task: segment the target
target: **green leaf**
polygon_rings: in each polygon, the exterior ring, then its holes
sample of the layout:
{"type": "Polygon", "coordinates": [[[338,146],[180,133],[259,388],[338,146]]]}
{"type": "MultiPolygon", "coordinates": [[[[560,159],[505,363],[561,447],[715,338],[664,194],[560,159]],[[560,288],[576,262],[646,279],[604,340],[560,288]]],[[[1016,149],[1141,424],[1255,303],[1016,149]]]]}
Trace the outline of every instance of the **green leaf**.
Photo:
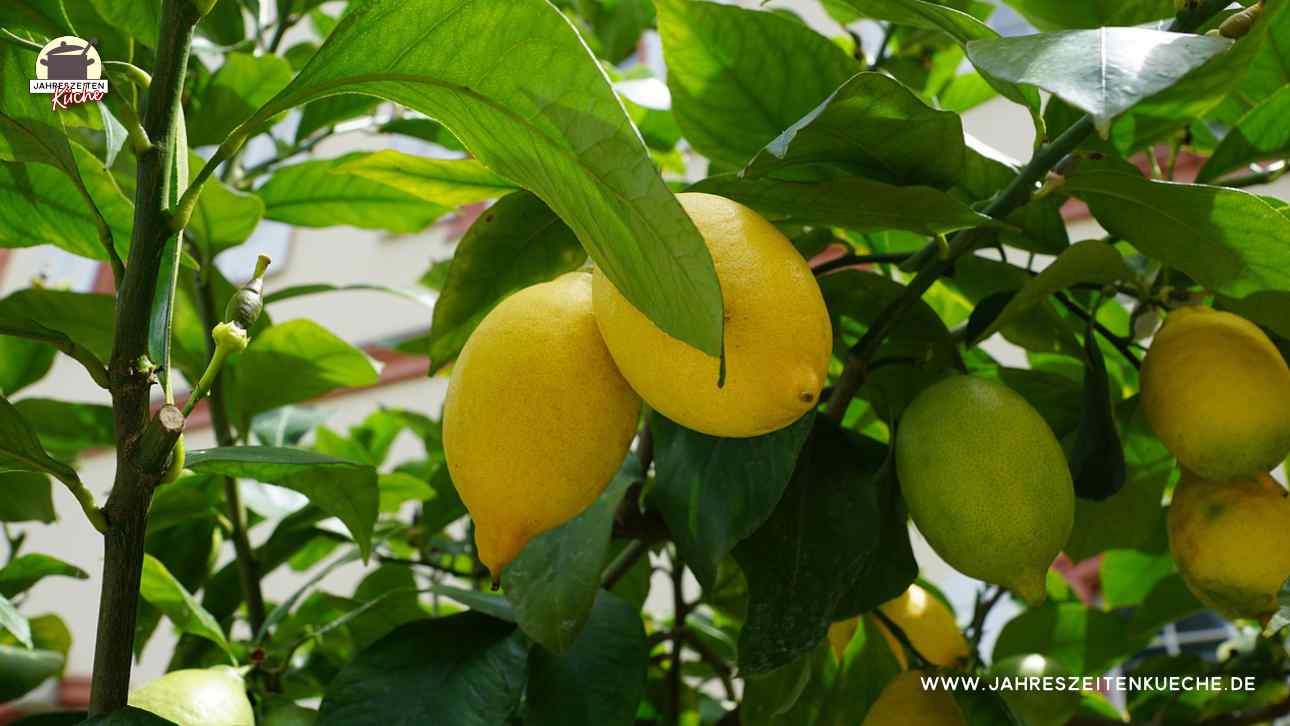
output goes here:
{"type": "Polygon", "coordinates": [[[656,413],[650,420],[655,444],[656,481],[649,495],[662,514],[684,560],[705,588],[714,587],[720,562],[740,543],[768,521],[787,488],[800,452],[816,418],[810,412],[791,425],[769,434],[750,438],[719,438],[689,430],[656,413]]]}
{"type": "Polygon", "coordinates": [[[114,27],[119,29],[149,48],[155,48],[157,44],[157,36],[160,23],[160,3],[155,0],[138,0],[134,2],[121,3],[116,0],[89,0],[104,20],[114,27]]]}
{"type": "Polygon", "coordinates": [[[1254,162],[1285,157],[1290,154],[1290,130],[1283,121],[1290,113],[1290,86],[1280,89],[1273,95],[1261,101],[1240,119],[1235,128],[1230,130],[1199,172],[1196,180],[1201,183],[1211,182],[1224,174],[1254,162]]]}
{"type": "Polygon", "coordinates": [[[984,340],[1016,320],[1024,313],[1045,300],[1048,296],[1081,282],[1104,284],[1131,279],[1132,275],[1120,254],[1110,245],[1099,240],[1085,240],[1069,247],[1058,256],[1056,260],[1023,286],[1005,306],[987,329],[975,337],[975,341],[984,340]]]}
{"type": "Polygon", "coordinates": [[[692,186],[689,191],[710,193],[729,198],[763,212],[774,221],[802,224],[820,224],[842,226],[857,232],[899,229],[930,235],[997,223],[940,190],[921,186],[895,186],[859,177],[841,177],[815,183],[799,183],[766,178],[741,178],[733,174],[723,174],[705,179],[692,186]]]}
{"type": "Polygon", "coordinates": [[[1132,2],[1069,2],[1065,0],[1004,0],[1008,4],[1039,30],[1045,31],[1112,26],[1132,26],[1173,16],[1175,11],[1173,0],[1136,0],[1132,2]]]}
{"type": "Polygon", "coordinates": [[[1174,573],[1162,578],[1151,590],[1143,602],[1133,613],[1128,625],[1138,646],[1131,649],[1130,654],[1146,646],[1162,627],[1181,619],[1209,609],[1198,601],[1184,581],[1180,574],[1174,573]]]}
{"type": "Polygon", "coordinates": [[[4,323],[0,321],[0,395],[11,395],[40,380],[49,372],[57,352],[53,347],[34,341],[10,337],[5,337],[4,323]]]}
{"type": "MultiPolygon", "coordinates": [[[[8,82],[0,92],[0,160],[12,162],[33,162],[49,165],[70,174],[76,167],[62,117],[54,112],[44,96],[30,93],[27,84],[8,82]]],[[[6,41],[0,48],[0,75],[10,79],[27,79],[34,73],[36,53],[6,41]]]]}
{"type": "Polygon", "coordinates": [[[219,624],[165,567],[161,562],[151,555],[145,553],[140,584],[140,595],[144,600],[164,613],[179,631],[209,640],[219,646],[236,663],[236,657],[219,624]]]}
{"type": "Polygon", "coordinates": [[[1103,593],[1108,610],[1136,606],[1143,602],[1155,586],[1167,576],[1175,571],[1175,565],[1169,553],[1147,553],[1135,550],[1119,549],[1104,553],[1100,574],[1103,593]]]}
{"type": "Polygon", "coordinates": [[[100,360],[106,360],[110,357],[115,316],[115,304],[112,296],[26,287],[0,300],[0,334],[16,335],[46,342],[61,348],[75,343],[85,348],[100,360]]]}
{"type": "Polygon", "coordinates": [[[645,691],[650,649],[638,609],[612,592],[602,591],[597,598],[585,630],[565,655],[555,655],[539,647],[530,654],[525,703],[525,723],[534,726],[597,726],[632,723],[645,691]]]}
{"type": "Polygon", "coordinates": [[[224,46],[234,45],[244,40],[247,32],[242,12],[241,1],[237,0],[215,0],[214,8],[199,22],[198,31],[204,35],[217,45],[224,46]]]}
{"type": "Polygon", "coordinates": [[[68,33],[72,27],[64,9],[62,0],[13,0],[6,8],[5,27],[12,31],[25,30],[32,31],[38,37],[55,38],[68,33]]]}
{"type": "Polygon", "coordinates": [[[657,0],[660,33],[668,69],[667,79],[676,120],[695,149],[709,158],[740,167],[778,136],[816,108],[860,68],[858,63],[839,47],[800,22],[778,14],[692,0],[657,0]]]}
{"type": "Polygon", "coordinates": [[[381,102],[380,98],[358,94],[342,94],[323,98],[305,105],[296,132],[295,137],[298,144],[307,139],[315,132],[375,111],[381,102]]]}
{"type": "Polygon", "coordinates": [[[504,568],[502,577],[520,629],[537,643],[556,654],[568,653],[591,618],[601,584],[601,577],[608,553],[615,514],[629,487],[644,478],[635,457],[629,457],[623,467],[593,504],[572,520],[531,540],[516,559],[504,568]]]}
{"type": "Polygon", "coordinates": [[[1250,294],[1238,300],[1219,295],[1219,307],[1236,313],[1272,331],[1281,337],[1290,340],[1290,292],[1280,291],[1264,291],[1250,294]]]}
{"type": "Polygon", "coordinates": [[[19,471],[47,473],[69,483],[79,483],[79,478],[75,470],[66,464],[54,459],[45,451],[36,435],[11,403],[5,397],[0,397],[0,473],[19,471]]]}
{"type": "Polygon", "coordinates": [[[285,405],[307,400],[341,387],[363,387],[375,384],[379,376],[371,361],[365,354],[310,320],[298,319],[274,326],[254,338],[248,348],[232,366],[236,373],[236,388],[243,421],[248,422],[253,415],[285,405]]]}
{"type": "Polygon", "coordinates": [[[55,521],[56,517],[52,502],[52,495],[49,477],[44,474],[24,471],[0,472],[0,522],[16,522],[33,521],[48,523],[55,521]]]}
{"type": "Polygon", "coordinates": [[[32,647],[32,640],[30,622],[17,611],[15,607],[4,594],[0,594],[0,632],[8,631],[21,644],[28,648],[32,647]]]}
{"type": "Polygon", "coordinates": [[[1290,221],[1260,197],[1235,189],[1151,181],[1135,175],[1102,171],[1092,171],[1070,175],[1063,189],[1086,202],[1099,222],[1114,235],[1127,240],[1145,254],[1178,269],[1214,291],[1237,298],[1265,290],[1290,290],[1290,221]]]}
{"type": "Polygon", "coordinates": [[[751,176],[779,175],[796,166],[814,164],[839,166],[849,173],[896,185],[925,185],[940,188],[953,187],[962,176],[966,153],[962,125],[957,114],[932,109],[906,86],[888,76],[873,72],[854,75],[815,109],[782,132],[752,159],[744,173],[751,176]]]}
{"type": "Polygon", "coordinates": [[[46,399],[29,398],[18,402],[13,405],[32,428],[45,448],[59,458],[70,459],[85,449],[109,449],[115,447],[114,422],[111,407],[104,405],[65,402],[46,399]]]}
{"type": "Polygon", "coordinates": [[[292,406],[285,406],[254,416],[252,424],[252,433],[261,445],[279,447],[296,445],[308,433],[324,423],[333,415],[333,411],[292,406]]]}
{"type": "Polygon", "coordinates": [[[43,578],[54,576],[71,577],[77,579],[88,579],[88,574],[79,568],[49,555],[37,553],[30,553],[16,558],[0,569],[0,596],[12,597],[28,590],[43,578]]]}
{"type": "Polygon", "coordinates": [[[734,554],[747,579],[749,591],[748,612],[738,645],[740,673],[749,674],[765,673],[786,664],[816,646],[825,637],[840,599],[851,589],[879,541],[879,514],[878,489],[864,470],[863,460],[870,454],[857,437],[818,417],[811,435],[800,454],[792,480],[771,517],[758,531],[735,547],[734,554]]]}
{"type": "Polygon", "coordinates": [[[813,667],[819,659],[818,648],[803,653],[787,663],[765,673],[749,675],[745,681],[745,692],[740,708],[741,723],[745,722],[753,726],[776,723],[776,718],[788,714],[801,697],[811,679],[813,667]]]}
{"type": "MultiPolygon", "coordinates": [[[[1005,339],[1030,351],[1078,356],[1082,350],[1072,330],[1054,308],[1050,301],[1042,299],[1030,309],[1019,312],[1019,317],[1000,330],[1005,339]]],[[[1024,269],[980,256],[965,256],[956,261],[952,275],[952,282],[968,299],[978,303],[978,307],[987,306],[987,298],[1004,292],[1012,294],[1031,282],[1032,278],[1024,269]]]]}
{"type": "Polygon", "coordinates": [[[839,601],[832,618],[835,622],[865,613],[903,594],[918,577],[919,568],[913,552],[908,523],[908,513],[901,494],[893,460],[889,455],[875,476],[879,500],[878,504],[881,524],[876,552],[882,553],[881,557],[871,557],[859,573],[853,586],[839,601]]]}
{"type": "Polygon", "coordinates": [[[341,670],[327,688],[316,726],[382,726],[402,722],[467,726],[498,726],[505,723],[520,702],[525,683],[527,655],[511,624],[481,614],[469,612],[444,618],[423,620],[403,625],[363,652],[341,670]]]}
{"type": "Polygon", "coordinates": [[[536,196],[527,192],[517,192],[503,198],[479,216],[458,245],[437,303],[430,331],[429,348],[433,372],[452,360],[487,313],[508,295],[530,285],[545,281],[580,267],[587,260],[572,230],[536,196]]]}
{"type": "Polygon", "coordinates": [[[1249,54],[1239,65],[1240,73],[1229,78],[1221,90],[1220,104],[1213,117],[1229,125],[1234,125],[1262,99],[1272,96],[1285,84],[1285,79],[1290,76],[1290,56],[1287,52],[1285,39],[1287,30],[1290,26],[1290,4],[1282,0],[1265,0],[1263,18],[1257,23],[1246,37],[1237,42],[1236,53],[1249,54]]]}
{"type": "MultiPolygon", "coordinates": [[[[842,0],[864,15],[898,24],[942,32],[966,48],[971,41],[998,39],[999,34],[974,16],[943,4],[921,0],[842,0]]],[[[1034,89],[1016,84],[1006,77],[993,74],[987,69],[978,67],[987,82],[1003,96],[1028,108],[1038,130],[1043,128],[1039,94],[1034,89]]]]}
{"type": "Polygon", "coordinates": [[[15,700],[31,691],[48,679],[62,673],[66,657],[59,653],[46,650],[37,650],[7,645],[0,645],[0,702],[15,700]]]}
{"type": "Polygon", "coordinates": [[[1050,602],[1043,607],[1026,610],[1004,626],[994,647],[992,661],[997,662],[1010,656],[1039,652],[1059,662],[1077,675],[1100,675],[1120,660],[1137,651],[1142,644],[1130,638],[1131,632],[1126,621],[1117,615],[1086,607],[1078,602],[1050,602]]]}
{"type": "Polygon", "coordinates": [[[1210,58],[1230,48],[1233,44],[1226,39],[1137,28],[1112,27],[976,41],[968,44],[968,55],[975,66],[984,71],[1013,82],[1037,86],[1054,94],[1073,106],[1090,114],[1100,133],[1107,137],[1113,120],[1142,100],[1164,90],[1210,58]]]}
{"type": "Polygon", "coordinates": [[[329,514],[337,517],[347,526],[365,557],[370,553],[372,532],[379,510],[379,494],[376,471],[370,466],[336,459],[305,450],[270,447],[226,447],[187,452],[187,468],[195,472],[251,479],[285,487],[306,495],[313,504],[329,514]]]}
{"type": "Polygon", "coordinates": [[[1103,352],[1097,342],[1097,334],[1090,321],[1085,333],[1085,372],[1080,421],[1073,445],[1068,455],[1068,461],[1077,496],[1082,498],[1103,501],[1120,491],[1127,479],[1126,462],[1115,419],[1114,406],[1103,352]]]}
{"type": "Polygon", "coordinates": [[[342,225],[406,234],[420,232],[448,211],[445,207],[426,203],[423,199],[384,184],[354,175],[334,173],[336,169],[352,160],[364,156],[360,151],[336,159],[307,161],[278,169],[256,193],[265,204],[265,218],[304,227],[324,227],[342,225]]]}
{"type": "Polygon", "coordinates": [[[488,168],[540,196],[574,229],[585,248],[620,291],[664,331],[714,356],[721,355],[723,316],[720,289],[706,246],[694,225],[662,181],[602,69],[565,18],[552,5],[541,0],[521,0],[504,4],[446,0],[375,0],[353,8],[292,83],[265,106],[244,127],[249,133],[285,110],[319,98],[345,92],[368,93],[406,106],[444,123],[488,168]]]}
{"type": "Polygon", "coordinates": [[[494,199],[516,189],[514,184],[490,171],[474,159],[440,159],[419,157],[392,150],[384,150],[352,158],[334,169],[332,173],[356,175],[402,191],[439,206],[456,207],[494,199]]]}
{"type": "MultiPolygon", "coordinates": [[[[204,186],[185,232],[205,255],[212,259],[222,251],[239,245],[246,241],[254,231],[265,214],[265,205],[262,199],[254,194],[235,190],[216,179],[212,179],[204,186]]],[[[191,176],[195,178],[204,163],[194,154],[189,165],[191,176]]],[[[220,5],[234,5],[230,0],[223,0],[220,5]]]]}
{"type": "Polygon", "coordinates": [[[285,60],[275,55],[257,55],[235,52],[224,56],[224,63],[204,87],[194,93],[189,114],[188,134],[191,145],[197,147],[219,144],[242,122],[250,118],[256,110],[286,86],[292,79],[293,71],[285,60]]]}

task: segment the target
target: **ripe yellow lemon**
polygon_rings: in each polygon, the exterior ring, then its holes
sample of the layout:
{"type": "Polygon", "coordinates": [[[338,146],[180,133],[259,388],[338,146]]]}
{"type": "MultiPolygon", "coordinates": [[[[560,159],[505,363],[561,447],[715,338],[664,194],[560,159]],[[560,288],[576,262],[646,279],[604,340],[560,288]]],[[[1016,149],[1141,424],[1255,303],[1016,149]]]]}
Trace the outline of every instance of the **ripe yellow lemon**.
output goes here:
{"type": "Polygon", "coordinates": [[[497,579],[530,539],[577,516],[601,494],[622,463],[636,430],[641,402],[617,370],[599,334],[592,310],[591,274],[576,271],[514,293],[491,311],[474,331],[454,365],[444,405],[443,442],[451,479],[474,520],[479,557],[497,579]]]}
{"type": "Polygon", "coordinates": [[[1277,611],[1277,593],[1290,574],[1290,499],[1278,483],[1265,473],[1254,478],[1207,482],[1184,470],[1182,479],[1175,489],[1167,517],[1170,547],[1184,580],[1199,600],[1228,617],[1266,618],[1277,611]]]}
{"type": "MultiPolygon", "coordinates": [[[[969,658],[969,645],[958,627],[953,613],[944,603],[919,585],[913,583],[903,594],[880,606],[881,612],[899,626],[916,650],[934,666],[956,667],[969,658]]],[[[858,626],[859,617],[833,623],[829,631],[830,642],[837,657],[841,659],[858,626]]],[[[903,671],[909,667],[903,647],[886,626],[875,620],[875,624],[903,671]]]]}
{"type": "Polygon", "coordinates": [[[1067,462],[1060,445],[1044,420],[1021,396],[1001,384],[960,374],[936,383],[917,395],[897,424],[895,451],[898,476],[912,519],[936,552],[961,573],[1008,588],[1033,606],[1044,602],[1046,571],[1066,543],[1074,523],[1074,489],[1067,462]]]}
{"type": "Polygon", "coordinates": [[[175,671],[164,675],[132,691],[128,699],[129,705],[148,711],[181,726],[254,726],[255,722],[252,706],[246,694],[243,678],[236,669],[226,666],[219,666],[207,669],[192,669],[175,671]]]}
{"type": "Polygon", "coordinates": [[[967,726],[961,710],[950,692],[942,690],[924,690],[920,679],[929,674],[921,671],[904,671],[888,683],[870,709],[863,722],[863,726],[909,726],[914,723],[920,726],[967,726]]]}
{"type": "Polygon", "coordinates": [[[1218,480],[1245,477],[1272,470],[1290,454],[1290,369],[1272,342],[1257,326],[1238,316],[1198,305],[1175,310],[1155,337],[1142,365],[1141,392],[1142,406],[1155,433],[1183,467],[1206,479],[1218,480]]]}
{"type": "Polygon", "coordinates": [[[606,343],[624,376],[651,407],[688,428],[715,436],[750,437],[780,429],[799,418],[816,404],[826,378],[832,343],[831,324],[821,293],[809,266],[787,238],[758,213],[728,199],[707,194],[685,193],[677,197],[702,234],[714,263],[724,302],[726,373],[724,385],[719,387],[720,360],[664,333],[630,303],[600,271],[595,272],[595,307],[597,320],[606,343]]]}

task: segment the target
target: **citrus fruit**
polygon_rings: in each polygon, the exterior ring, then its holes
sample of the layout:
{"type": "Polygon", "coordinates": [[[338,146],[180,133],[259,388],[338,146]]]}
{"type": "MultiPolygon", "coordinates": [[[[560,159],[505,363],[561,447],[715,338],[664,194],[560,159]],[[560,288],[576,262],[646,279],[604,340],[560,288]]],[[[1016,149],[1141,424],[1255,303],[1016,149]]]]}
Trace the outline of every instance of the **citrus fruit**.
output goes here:
{"type": "Polygon", "coordinates": [[[1020,687],[1008,689],[1000,689],[999,693],[1007,704],[1026,726],[1064,726],[1078,709],[1081,701],[1080,692],[1072,690],[1059,690],[1052,687],[1045,688],[1042,681],[1018,684],[1017,679],[1059,678],[1071,675],[1061,664],[1040,654],[1012,656],[995,663],[989,671],[989,676],[1012,679],[1011,683],[1020,687]]]}
{"type": "Polygon", "coordinates": [[[1008,588],[1033,606],[1045,600],[1045,572],[1065,544],[1073,527],[1075,491],[1063,449],[1042,417],[1018,394],[996,382],[960,375],[945,379],[923,390],[908,407],[897,425],[895,455],[899,480],[911,517],[934,550],[961,573],[1008,588]]]}
{"type": "Polygon", "coordinates": [[[785,427],[815,406],[825,381],[831,353],[832,333],[828,312],[812,272],[792,243],[766,219],[736,202],[709,194],[685,193],[677,197],[707,243],[721,288],[725,314],[724,338],[726,365],[724,385],[720,385],[721,361],[666,334],[624,298],[604,274],[597,270],[594,283],[596,318],[607,345],[625,378],[651,407],[685,427],[717,437],[753,437],[785,427]]]}
{"type": "Polygon", "coordinates": [[[1174,491],[1167,518],[1170,547],[1185,582],[1200,601],[1228,617],[1266,618],[1277,611],[1277,593],[1290,574],[1290,499],[1280,485],[1266,474],[1246,479],[1207,482],[1186,470],[1174,491]]]}
{"type": "Polygon", "coordinates": [[[443,411],[443,442],[451,479],[474,520],[478,556],[497,578],[531,538],[576,517],[600,495],[620,466],[636,430],[641,402],[617,370],[598,332],[592,310],[591,274],[574,272],[512,294],[489,313],[471,335],[453,367],[443,411]]]}
{"type": "Polygon", "coordinates": [[[1290,454],[1290,369],[1275,346],[1258,327],[1237,315],[1192,305],[1173,312],[1157,334],[1143,362],[1141,378],[1141,402],[1153,430],[1182,466],[1203,478],[1217,480],[1245,477],[1272,470],[1290,454]]]}
{"type": "Polygon", "coordinates": [[[130,693],[128,700],[129,705],[148,711],[181,726],[254,726],[255,722],[252,706],[246,694],[243,678],[236,669],[228,666],[219,666],[206,669],[190,669],[171,672],[141,686],[130,693]]]}
{"type": "Polygon", "coordinates": [[[908,726],[913,723],[922,726],[967,726],[963,714],[952,694],[943,690],[924,690],[920,679],[928,674],[920,671],[904,671],[886,685],[864,719],[863,726],[908,726]]]}
{"type": "MultiPolygon", "coordinates": [[[[953,613],[942,601],[917,584],[912,584],[903,594],[879,607],[880,611],[894,622],[904,633],[916,650],[933,665],[947,667],[961,665],[969,656],[968,644],[958,627],[953,613]]],[[[831,624],[829,637],[835,653],[840,661],[858,626],[859,617],[831,624]]],[[[886,626],[875,619],[876,629],[885,639],[890,650],[903,670],[908,669],[908,661],[903,647],[886,626]]]]}

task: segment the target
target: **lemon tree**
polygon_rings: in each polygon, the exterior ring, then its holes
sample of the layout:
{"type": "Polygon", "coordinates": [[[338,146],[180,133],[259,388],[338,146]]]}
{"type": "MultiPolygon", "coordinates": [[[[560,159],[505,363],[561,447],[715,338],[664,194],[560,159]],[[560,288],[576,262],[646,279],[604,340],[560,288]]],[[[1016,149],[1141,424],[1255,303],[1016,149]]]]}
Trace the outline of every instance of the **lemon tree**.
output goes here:
{"type": "Polygon", "coordinates": [[[1281,181],[1290,160],[1290,0],[774,0],[12,0],[0,7],[0,649],[0,700],[22,714],[63,675],[91,675],[88,708],[25,717],[27,724],[696,726],[1256,724],[1290,715],[1290,497],[1290,193],[1281,181]],[[1222,679],[1220,689],[1048,689],[1034,684],[1110,674],[1222,679]],[[108,95],[58,110],[30,81],[72,67],[108,80],[108,95]],[[1230,622],[1236,637],[1195,657],[1157,638],[1201,612],[1230,622]],[[330,316],[339,309],[370,322],[417,311],[421,325],[378,343],[330,316]],[[383,248],[357,271],[331,257],[380,238],[427,261],[413,270],[383,248]],[[38,546],[73,527],[103,544],[66,561],[38,546]],[[284,229],[298,234],[286,260],[261,254],[284,229]],[[99,613],[95,632],[73,632],[68,614],[99,613]],[[383,384],[428,374],[415,397],[383,384]],[[66,269],[98,270],[96,285],[60,278],[66,269]],[[143,653],[167,671],[145,677],[135,665],[143,653]]]}

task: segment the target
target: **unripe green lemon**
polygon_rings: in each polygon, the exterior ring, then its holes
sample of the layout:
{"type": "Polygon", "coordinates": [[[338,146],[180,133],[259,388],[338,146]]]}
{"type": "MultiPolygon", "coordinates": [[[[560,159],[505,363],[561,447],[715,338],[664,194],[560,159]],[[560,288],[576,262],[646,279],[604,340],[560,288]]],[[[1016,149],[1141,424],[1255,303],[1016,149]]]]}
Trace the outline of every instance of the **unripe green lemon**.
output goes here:
{"type": "Polygon", "coordinates": [[[1290,574],[1290,499],[1280,485],[1266,474],[1247,479],[1206,481],[1185,470],[1174,492],[1167,519],[1170,548],[1185,582],[1200,601],[1230,618],[1243,617],[1266,619],[1278,610],[1277,593],[1290,574]]]}
{"type": "Polygon", "coordinates": [[[785,427],[815,406],[826,379],[832,344],[831,323],[817,282],[801,254],[779,230],[755,212],[731,200],[709,194],[685,193],[677,197],[707,243],[721,288],[725,314],[724,339],[726,363],[725,386],[719,386],[720,360],[664,333],[628,301],[598,269],[595,274],[595,314],[606,343],[625,378],[652,408],[688,428],[718,437],[752,437],[785,427]]]}
{"type": "Polygon", "coordinates": [[[1219,480],[1251,476],[1272,470],[1290,454],[1290,369],[1272,342],[1257,326],[1236,315],[1193,305],[1172,312],[1156,336],[1144,360],[1141,375],[1141,402],[1154,432],[1183,467],[1206,479],[1219,480]]]}
{"type": "Polygon", "coordinates": [[[452,481],[474,520],[479,557],[497,578],[531,538],[576,517],[601,494],[622,463],[636,430],[641,402],[618,371],[601,338],[593,315],[591,274],[576,272],[516,292],[491,311],[471,335],[453,368],[443,411],[443,444],[452,481]]]}
{"type": "Polygon", "coordinates": [[[247,696],[243,679],[237,670],[228,666],[218,666],[213,668],[180,670],[166,674],[132,691],[128,699],[129,705],[148,711],[181,726],[254,726],[255,722],[252,706],[247,696]]]}
{"type": "Polygon", "coordinates": [[[967,726],[963,714],[952,694],[944,690],[924,690],[920,679],[929,674],[921,671],[904,671],[888,683],[870,709],[863,722],[863,726],[910,726],[914,724],[921,726],[967,726]]]}
{"type": "MultiPolygon", "coordinates": [[[[1061,726],[1067,723],[1079,708],[1081,698],[1077,690],[1045,690],[1042,680],[1036,683],[1022,684],[1020,688],[999,690],[1000,694],[1007,704],[1026,726],[1061,726]]],[[[988,674],[995,678],[1026,679],[1061,678],[1070,675],[1069,671],[1059,663],[1039,654],[1012,656],[994,664],[988,674]]],[[[1012,685],[1018,685],[1014,679],[1012,685]]]]}
{"type": "Polygon", "coordinates": [[[896,432],[895,456],[901,487],[912,518],[933,549],[952,566],[964,574],[1008,588],[1032,606],[1044,601],[1046,571],[1066,543],[1074,523],[1074,489],[1068,465],[1058,440],[1041,416],[1020,396],[1002,384],[959,374],[928,387],[907,407],[896,432]]]}

